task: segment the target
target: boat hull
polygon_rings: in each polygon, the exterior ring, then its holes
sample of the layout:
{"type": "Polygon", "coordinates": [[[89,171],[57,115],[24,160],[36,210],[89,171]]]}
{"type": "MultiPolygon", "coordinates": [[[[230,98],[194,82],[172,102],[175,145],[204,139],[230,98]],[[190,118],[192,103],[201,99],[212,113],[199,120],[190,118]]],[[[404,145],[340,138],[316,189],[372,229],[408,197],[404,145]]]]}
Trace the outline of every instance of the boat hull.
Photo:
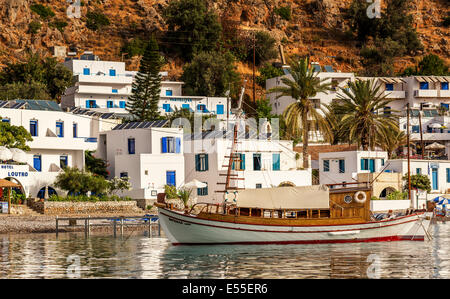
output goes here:
{"type": "Polygon", "coordinates": [[[415,214],[382,221],[351,224],[302,226],[248,224],[202,219],[192,215],[187,215],[160,207],[159,212],[160,223],[167,237],[173,245],[232,244],[306,244],[329,243],[371,242],[408,240],[423,241],[430,221],[424,218],[424,214],[415,214]]]}

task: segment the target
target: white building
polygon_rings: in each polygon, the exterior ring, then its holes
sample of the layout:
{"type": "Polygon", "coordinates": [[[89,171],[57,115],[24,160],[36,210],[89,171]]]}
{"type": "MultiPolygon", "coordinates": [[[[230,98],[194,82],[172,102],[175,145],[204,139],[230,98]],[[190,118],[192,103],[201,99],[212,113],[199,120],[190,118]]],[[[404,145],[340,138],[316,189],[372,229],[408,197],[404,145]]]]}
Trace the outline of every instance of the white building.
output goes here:
{"type": "Polygon", "coordinates": [[[160,121],[148,122],[139,123],[135,122],[121,124],[106,132],[100,133],[97,153],[99,157],[107,161],[110,178],[115,177],[128,177],[131,184],[131,190],[124,193],[124,195],[137,199],[156,199],[158,193],[164,192],[164,185],[173,185],[179,188],[184,182],[184,167],[183,144],[182,137],[183,133],[182,129],[165,127],[169,122],[165,120],[160,121]]]}
{"type": "Polygon", "coordinates": [[[27,154],[27,163],[3,162],[0,168],[0,178],[10,178],[22,185],[24,194],[31,197],[42,197],[44,187],[49,186],[49,193],[61,193],[53,185],[55,179],[65,166],[74,167],[84,170],[85,162],[84,154],[86,150],[96,151],[97,147],[97,138],[100,131],[109,130],[120,121],[115,118],[106,119],[99,115],[92,116],[88,115],[80,115],[62,111],[57,103],[50,101],[18,100],[0,103],[0,114],[2,122],[7,122],[15,126],[21,126],[31,133],[33,140],[27,143],[31,150],[27,154]]]}
{"type": "MultiPolygon", "coordinates": [[[[426,175],[429,177],[431,185],[431,193],[442,194],[449,193],[450,189],[450,160],[430,160],[410,159],[410,171],[411,175],[419,174],[426,175]]],[[[387,170],[396,173],[401,173],[405,176],[408,172],[408,164],[407,159],[399,159],[397,160],[389,160],[389,165],[387,166],[387,170]]]]}
{"type": "MultiPolygon", "coordinates": [[[[128,97],[132,94],[132,85],[136,72],[125,70],[125,62],[100,61],[93,56],[86,55],[91,60],[70,58],[65,61],[64,65],[73,72],[74,78],[74,85],[66,90],[61,100],[61,104],[62,108],[72,108],[77,107],[90,109],[98,112],[127,114],[128,113],[125,109],[128,97]]],[[[225,119],[229,110],[227,98],[223,97],[189,96],[182,95],[182,88],[183,82],[171,81],[166,81],[162,80],[161,87],[159,110],[162,115],[172,112],[177,108],[179,109],[183,108],[207,114],[216,114],[218,118],[225,119]]]]}
{"type": "MultiPolygon", "coordinates": [[[[302,186],[311,185],[311,169],[300,169],[301,159],[297,153],[293,151],[293,141],[275,140],[268,140],[248,138],[243,134],[239,134],[236,151],[239,156],[239,161],[235,162],[232,173],[234,179],[231,180],[230,186],[234,188],[246,188],[246,189],[275,187],[280,185],[302,186]]],[[[198,202],[222,203],[223,199],[227,172],[232,141],[231,136],[233,132],[211,131],[189,135],[185,135],[184,145],[185,157],[185,174],[186,182],[196,179],[207,184],[207,187],[194,190],[193,196],[197,198],[198,202]]]]}
{"type": "Polygon", "coordinates": [[[330,184],[353,183],[358,182],[358,173],[372,173],[381,172],[385,166],[388,158],[387,152],[381,151],[343,151],[339,152],[319,153],[319,180],[320,184],[330,184]]]}

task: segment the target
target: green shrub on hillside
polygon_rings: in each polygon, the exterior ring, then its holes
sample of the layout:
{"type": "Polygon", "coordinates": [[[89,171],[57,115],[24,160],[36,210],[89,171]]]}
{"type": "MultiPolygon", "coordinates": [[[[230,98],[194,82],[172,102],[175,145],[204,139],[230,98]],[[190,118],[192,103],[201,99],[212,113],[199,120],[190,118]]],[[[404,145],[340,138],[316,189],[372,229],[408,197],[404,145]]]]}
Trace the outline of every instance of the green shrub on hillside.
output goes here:
{"type": "Polygon", "coordinates": [[[28,32],[32,34],[36,34],[41,28],[41,25],[39,21],[33,21],[29,23],[28,32]]]}
{"type": "Polygon", "coordinates": [[[32,4],[30,7],[30,9],[44,19],[48,19],[51,17],[55,16],[55,14],[51,8],[47,6],[40,4],[32,4]]]}
{"type": "Polygon", "coordinates": [[[86,24],[87,28],[88,28],[95,31],[109,25],[111,23],[110,22],[107,16],[100,12],[88,12],[86,15],[86,24]]]}
{"type": "Polygon", "coordinates": [[[291,20],[291,7],[289,6],[281,6],[277,8],[274,8],[274,13],[278,14],[282,19],[289,21],[291,20]]]}

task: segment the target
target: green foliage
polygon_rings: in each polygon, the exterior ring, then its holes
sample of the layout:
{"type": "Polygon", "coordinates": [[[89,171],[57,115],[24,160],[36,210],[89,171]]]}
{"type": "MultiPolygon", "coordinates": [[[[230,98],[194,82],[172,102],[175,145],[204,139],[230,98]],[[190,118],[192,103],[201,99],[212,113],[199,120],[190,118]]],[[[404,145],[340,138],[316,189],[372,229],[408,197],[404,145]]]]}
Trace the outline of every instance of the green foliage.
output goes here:
{"type": "Polygon", "coordinates": [[[105,27],[106,26],[110,25],[110,22],[107,16],[102,13],[103,12],[97,11],[91,11],[86,14],[86,27],[92,30],[96,31],[105,27]]]}
{"type": "MultiPolygon", "coordinates": [[[[429,192],[431,191],[431,183],[429,178],[427,175],[417,174],[416,175],[412,175],[410,176],[411,182],[411,188],[417,189],[429,192]]],[[[404,174],[403,179],[403,180],[405,184],[405,189],[409,188],[408,187],[408,176],[404,174]]]]}
{"type": "Polygon", "coordinates": [[[291,7],[289,6],[281,6],[277,8],[274,8],[274,13],[278,15],[283,19],[289,21],[291,20],[291,7]]]}
{"type": "Polygon", "coordinates": [[[421,75],[425,76],[430,75],[442,76],[446,76],[450,74],[450,70],[448,65],[446,65],[445,61],[438,56],[434,54],[428,54],[422,58],[420,62],[414,67],[408,67],[399,75],[404,76],[412,76],[421,75]]]}
{"type": "Polygon", "coordinates": [[[47,88],[44,83],[38,82],[33,81],[29,83],[21,82],[7,83],[0,87],[0,100],[28,99],[43,100],[52,100],[48,92],[47,88]]]}
{"type": "Polygon", "coordinates": [[[33,140],[30,133],[22,126],[14,126],[7,122],[0,122],[0,146],[4,146],[8,148],[17,148],[25,151],[29,151],[30,149],[26,142],[33,140]]]}
{"type": "Polygon", "coordinates": [[[132,93],[129,97],[126,106],[126,110],[134,116],[138,121],[155,120],[160,117],[158,106],[161,88],[161,76],[159,73],[163,64],[163,57],[160,57],[158,45],[155,38],[153,36],[147,44],[143,57],[141,58],[139,70],[132,85],[132,93]]]}
{"type": "Polygon", "coordinates": [[[449,67],[450,66],[446,65],[444,60],[443,60],[438,56],[434,54],[430,54],[426,56],[418,63],[417,74],[418,75],[430,75],[445,76],[450,74],[449,67]]]}
{"type": "Polygon", "coordinates": [[[136,37],[130,41],[126,42],[124,46],[122,47],[121,52],[122,53],[126,53],[126,56],[129,58],[140,55],[143,55],[147,44],[143,40],[138,37],[136,37]]]}
{"type": "Polygon", "coordinates": [[[126,190],[130,190],[131,186],[130,182],[128,177],[121,178],[115,177],[113,179],[109,180],[109,190],[111,193],[122,192],[126,190]]]}
{"type": "Polygon", "coordinates": [[[271,64],[267,63],[264,66],[259,69],[260,75],[256,77],[256,82],[259,86],[264,87],[265,87],[266,80],[272,78],[284,75],[283,69],[275,67],[271,64]]]}
{"type": "Polygon", "coordinates": [[[176,186],[169,185],[165,185],[164,188],[167,200],[168,199],[174,199],[178,198],[178,194],[177,191],[176,186]]]}
{"type": "MultiPolygon", "coordinates": [[[[184,132],[186,134],[192,134],[192,128],[194,128],[195,114],[188,109],[175,107],[173,111],[164,117],[170,121],[171,127],[175,120],[176,122],[176,127],[183,126],[184,132]],[[189,126],[182,121],[185,119],[189,121],[189,126]]],[[[220,122],[217,118],[217,115],[213,114],[212,115],[208,114],[202,114],[201,117],[202,118],[201,122],[205,125],[207,120],[211,126],[215,125],[217,129],[220,122]]]]}
{"type": "MultiPolygon", "coordinates": [[[[55,99],[60,97],[68,87],[72,86],[72,72],[52,57],[42,58],[37,54],[31,54],[25,62],[12,63],[8,63],[4,69],[0,72],[0,86],[7,85],[5,89],[12,89],[11,94],[7,99],[14,99],[18,98],[25,99],[55,99]]],[[[1,87],[0,89],[5,98],[5,93],[1,87]]]]}
{"type": "Polygon", "coordinates": [[[11,203],[14,204],[23,204],[26,199],[26,198],[25,194],[16,192],[16,190],[12,189],[11,192],[11,203]]]}
{"type": "Polygon", "coordinates": [[[396,190],[391,192],[386,196],[387,201],[388,200],[404,200],[408,198],[408,193],[406,192],[401,192],[396,190]]]}
{"type": "Polygon", "coordinates": [[[194,56],[192,61],[183,67],[183,72],[181,79],[185,84],[184,86],[186,95],[219,96],[224,96],[226,91],[231,88],[231,93],[236,93],[240,79],[238,74],[235,69],[234,62],[234,57],[228,52],[223,53],[219,52],[202,52],[194,56]]]}
{"type": "Polygon", "coordinates": [[[443,18],[442,26],[443,25],[445,27],[449,27],[450,25],[450,16],[447,16],[443,18]]]}
{"type": "Polygon", "coordinates": [[[109,174],[107,170],[107,162],[99,158],[97,158],[93,155],[94,151],[85,150],[85,166],[87,171],[92,173],[96,175],[103,176],[101,177],[107,178],[109,174]]]}
{"type": "Polygon", "coordinates": [[[167,42],[169,51],[173,51],[187,61],[191,60],[196,54],[205,51],[212,51],[216,48],[221,36],[221,26],[215,13],[207,8],[205,1],[201,0],[176,0],[169,2],[168,6],[163,10],[162,15],[168,27],[165,39],[167,42]]]}
{"type": "Polygon", "coordinates": [[[51,27],[57,28],[60,32],[63,32],[65,27],[69,24],[65,21],[61,20],[56,20],[50,23],[49,24],[50,28],[51,27]]]}
{"type": "MultiPolygon", "coordinates": [[[[272,38],[268,32],[261,31],[256,32],[254,37],[255,41],[255,64],[258,65],[269,60],[276,58],[278,54],[276,46],[276,41],[273,37],[272,38]]],[[[247,61],[253,64],[253,38],[252,36],[248,42],[247,61]]]]}
{"type": "Polygon", "coordinates": [[[374,41],[369,45],[365,44],[361,52],[364,70],[363,75],[368,76],[389,76],[393,75],[393,58],[407,54],[414,54],[419,50],[424,49],[413,26],[413,18],[409,13],[411,0],[387,0],[386,8],[381,14],[381,18],[369,18],[367,15],[367,7],[372,4],[362,0],[354,0],[348,10],[347,15],[350,21],[350,26],[357,36],[358,40],[365,43],[372,39],[374,41]]]}
{"type": "Polygon", "coordinates": [[[41,24],[39,21],[33,21],[29,23],[28,32],[32,34],[36,34],[41,28],[42,25],[41,24]]]}
{"type": "Polygon", "coordinates": [[[51,8],[47,6],[40,4],[35,4],[37,3],[30,5],[30,9],[44,19],[48,19],[51,17],[55,16],[55,14],[51,8]]]}
{"type": "Polygon", "coordinates": [[[69,194],[82,195],[86,195],[89,191],[97,195],[105,193],[109,187],[109,183],[104,177],[95,175],[89,172],[83,171],[76,168],[66,167],[62,173],[58,174],[55,182],[55,186],[61,189],[69,192],[69,194]]]}
{"type": "Polygon", "coordinates": [[[190,198],[192,191],[192,189],[179,189],[177,193],[178,197],[183,203],[185,208],[189,207],[188,206],[188,202],[190,198]]]}

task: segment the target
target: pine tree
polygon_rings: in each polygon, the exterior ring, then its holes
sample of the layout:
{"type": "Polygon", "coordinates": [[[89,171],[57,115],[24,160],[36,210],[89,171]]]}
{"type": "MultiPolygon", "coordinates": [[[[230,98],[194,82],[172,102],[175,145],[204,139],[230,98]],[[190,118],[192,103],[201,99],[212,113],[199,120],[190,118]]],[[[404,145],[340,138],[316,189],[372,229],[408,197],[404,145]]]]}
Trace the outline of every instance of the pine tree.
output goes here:
{"type": "Polygon", "coordinates": [[[161,76],[159,73],[163,63],[163,60],[158,51],[158,44],[153,36],[149,41],[140,62],[139,70],[132,85],[132,93],[127,100],[126,110],[134,116],[137,121],[145,121],[158,119],[160,116],[158,109],[158,104],[160,96],[161,86],[161,76]]]}

